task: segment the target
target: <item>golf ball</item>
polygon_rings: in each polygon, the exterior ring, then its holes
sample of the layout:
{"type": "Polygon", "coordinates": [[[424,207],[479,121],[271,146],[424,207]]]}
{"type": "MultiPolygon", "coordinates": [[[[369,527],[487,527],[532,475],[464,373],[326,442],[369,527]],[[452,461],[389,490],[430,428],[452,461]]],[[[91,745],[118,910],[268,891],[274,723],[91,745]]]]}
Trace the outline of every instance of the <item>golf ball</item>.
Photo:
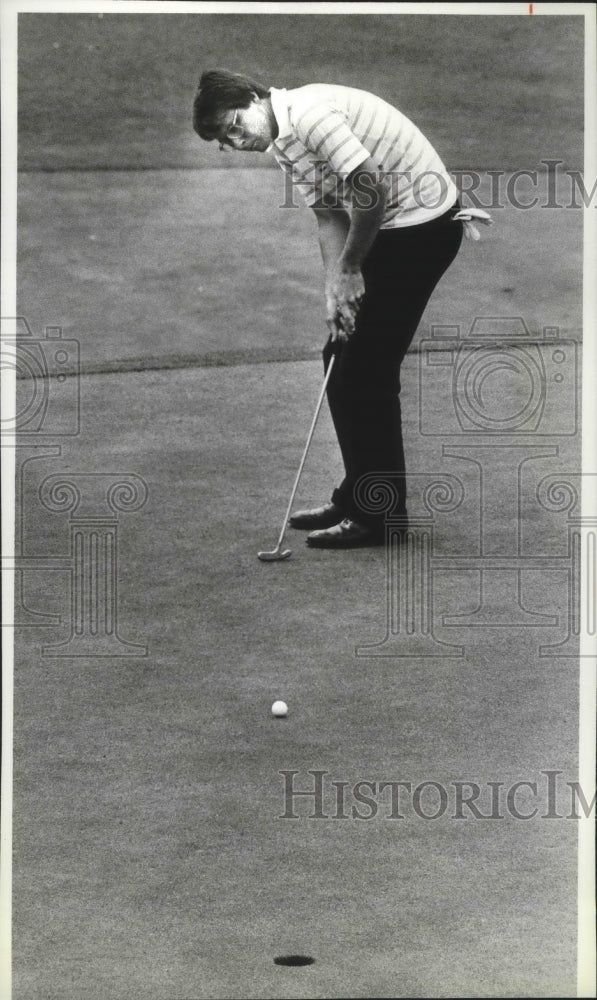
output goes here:
{"type": "Polygon", "coordinates": [[[282,717],[286,717],[288,713],[288,708],[285,702],[281,700],[277,700],[272,704],[271,711],[273,716],[278,718],[282,717]]]}

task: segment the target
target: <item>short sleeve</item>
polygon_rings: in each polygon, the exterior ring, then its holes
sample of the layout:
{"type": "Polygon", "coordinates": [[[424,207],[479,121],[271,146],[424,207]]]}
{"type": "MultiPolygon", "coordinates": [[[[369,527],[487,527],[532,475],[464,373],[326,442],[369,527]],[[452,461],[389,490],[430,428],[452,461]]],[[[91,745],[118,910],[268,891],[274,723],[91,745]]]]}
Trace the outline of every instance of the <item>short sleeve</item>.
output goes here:
{"type": "Polygon", "coordinates": [[[342,179],[346,179],[351,173],[369,157],[369,153],[352,131],[347,123],[345,115],[340,111],[328,105],[320,104],[303,112],[295,123],[296,135],[315,159],[325,161],[331,171],[342,179]]]}

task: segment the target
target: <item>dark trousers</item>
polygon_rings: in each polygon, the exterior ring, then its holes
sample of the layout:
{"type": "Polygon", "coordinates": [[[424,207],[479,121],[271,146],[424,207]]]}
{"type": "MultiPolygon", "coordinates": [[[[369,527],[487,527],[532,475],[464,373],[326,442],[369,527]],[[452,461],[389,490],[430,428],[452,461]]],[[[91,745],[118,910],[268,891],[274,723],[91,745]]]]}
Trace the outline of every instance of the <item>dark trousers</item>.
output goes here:
{"type": "Polygon", "coordinates": [[[379,482],[380,490],[390,480],[399,496],[392,513],[406,518],[405,466],[400,403],[400,367],[433,290],[457,254],[462,239],[463,223],[451,220],[456,207],[437,219],[419,225],[389,230],[380,230],[363,264],[365,293],[357,319],[355,332],[345,344],[327,342],[323,352],[325,370],[333,352],[337,355],[326,392],[346,472],[343,483],[333,492],[332,499],[345,515],[381,533],[384,529],[384,512],[377,514],[363,507],[354,491],[360,479],[366,475],[370,496],[375,496],[375,482],[379,482]]]}

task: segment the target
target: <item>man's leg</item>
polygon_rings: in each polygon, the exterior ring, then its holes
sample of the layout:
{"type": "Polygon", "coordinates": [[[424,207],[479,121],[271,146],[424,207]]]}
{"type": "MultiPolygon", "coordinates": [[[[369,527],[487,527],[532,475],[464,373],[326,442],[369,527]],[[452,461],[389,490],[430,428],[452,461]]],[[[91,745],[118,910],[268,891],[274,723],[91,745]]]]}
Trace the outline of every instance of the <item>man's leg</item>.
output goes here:
{"type": "Polygon", "coordinates": [[[363,302],[363,311],[353,337],[343,345],[328,387],[328,400],[342,455],[346,473],[343,483],[332,495],[332,500],[345,516],[376,530],[383,530],[383,519],[361,509],[355,496],[355,486],[364,475],[373,475],[381,484],[391,478],[391,485],[397,493],[395,515],[406,516],[405,468],[400,399],[400,365],[415,332],[424,307],[415,316],[402,314],[399,332],[393,314],[373,315],[363,302]]]}
{"type": "MultiPolygon", "coordinates": [[[[456,255],[462,238],[462,226],[446,218],[422,226],[380,232],[363,267],[366,290],[354,335],[341,348],[328,388],[328,399],[346,470],[345,480],[331,497],[343,514],[381,534],[384,529],[384,514],[376,515],[362,509],[355,495],[355,488],[362,476],[369,475],[372,487],[377,480],[381,487],[390,480],[398,495],[393,514],[406,517],[405,469],[400,406],[400,366],[434,288],[456,255]]],[[[332,346],[328,343],[324,351],[324,363],[329,360],[332,346]]]]}

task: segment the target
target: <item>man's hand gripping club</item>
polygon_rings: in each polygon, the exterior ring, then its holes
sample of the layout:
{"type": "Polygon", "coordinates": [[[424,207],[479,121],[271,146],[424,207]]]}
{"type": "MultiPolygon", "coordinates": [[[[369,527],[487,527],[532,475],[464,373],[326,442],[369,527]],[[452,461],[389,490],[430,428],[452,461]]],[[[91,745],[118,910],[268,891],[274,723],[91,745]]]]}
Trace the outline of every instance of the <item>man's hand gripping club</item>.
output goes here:
{"type": "Polygon", "coordinates": [[[325,289],[326,302],[327,324],[333,342],[337,341],[344,342],[354,334],[357,314],[364,296],[365,290],[364,280],[360,271],[346,271],[334,270],[327,277],[325,289]]]}

